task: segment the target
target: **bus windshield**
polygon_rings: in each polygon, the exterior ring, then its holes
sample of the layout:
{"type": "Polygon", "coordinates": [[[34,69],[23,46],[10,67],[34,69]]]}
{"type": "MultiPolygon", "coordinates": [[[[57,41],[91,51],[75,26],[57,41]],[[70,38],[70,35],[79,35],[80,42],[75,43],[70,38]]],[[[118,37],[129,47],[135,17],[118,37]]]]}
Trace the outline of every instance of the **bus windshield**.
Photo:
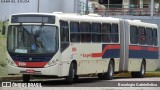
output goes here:
{"type": "Polygon", "coordinates": [[[52,54],[57,52],[58,48],[58,30],[56,26],[37,25],[11,25],[13,26],[9,26],[8,33],[8,41],[7,46],[9,54],[10,53],[14,53],[29,54],[52,54]]]}

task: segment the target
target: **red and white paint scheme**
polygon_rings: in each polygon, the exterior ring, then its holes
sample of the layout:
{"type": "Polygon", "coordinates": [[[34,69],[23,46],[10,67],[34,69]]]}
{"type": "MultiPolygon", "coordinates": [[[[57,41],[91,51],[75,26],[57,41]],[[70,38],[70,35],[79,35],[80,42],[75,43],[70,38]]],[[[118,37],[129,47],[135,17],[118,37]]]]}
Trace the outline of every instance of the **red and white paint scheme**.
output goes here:
{"type": "Polygon", "coordinates": [[[158,62],[158,52],[159,48],[158,41],[158,25],[154,24],[142,22],[138,20],[128,20],[116,18],[108,17],[102,17],[98,15],[92,14],[87,15],[69,14],[58,12],[53,13],[29,13],[15,14],[10,17],[8,31],[7,48],[8,54],[7,52],[8,70],[9,74],[23,74],[23,81],[28,82],[31,75],[35,75],[65,77],[68,82],[73,82],[74,78],[78,79],[78,76],[93,74],[98,76],[98,78],[103,79],[113,79],[113,74],[116,72],[131,72],[132,77],[144,77],[145,71],[153,71],[157,68],[158,62]]]}

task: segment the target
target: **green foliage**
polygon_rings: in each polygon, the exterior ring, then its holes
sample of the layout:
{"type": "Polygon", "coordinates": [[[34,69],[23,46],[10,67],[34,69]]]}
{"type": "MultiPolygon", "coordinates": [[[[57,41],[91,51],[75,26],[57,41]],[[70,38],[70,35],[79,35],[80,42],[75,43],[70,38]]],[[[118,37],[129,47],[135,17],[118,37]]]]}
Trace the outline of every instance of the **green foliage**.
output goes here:
{"type": "Polygon", "coordinates": [[[7,72],[5,67],[6,65],[5,61],[6,59],[6,35],[2,35],[1,32],[2,34],[2,22],[0,22],[0,76],[2,76],[3,74],[3,76],[7,74],[6,72],[7,72]]]}
{"type": "Polygon", "coordinates": [[[0,22],[0,65],[3,66],[5,65],[4,62],[6,59],[6,35],[3,35],[1,34],[2,30],[2,22],[0,22]]]}
{"type": "Polygon", "coordinates": [[[156,72],[160,72],[160,69],[157,69],[156,72]]]}

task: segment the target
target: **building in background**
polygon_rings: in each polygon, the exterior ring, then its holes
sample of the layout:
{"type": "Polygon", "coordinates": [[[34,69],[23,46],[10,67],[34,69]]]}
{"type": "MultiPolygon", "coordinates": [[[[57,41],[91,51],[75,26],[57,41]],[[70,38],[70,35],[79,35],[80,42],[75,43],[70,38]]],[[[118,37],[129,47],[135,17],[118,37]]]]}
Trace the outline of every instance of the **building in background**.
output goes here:
{"type": "MultiPolygon", "coordinates": [[[[142,16],[148,16],[152,14],[152,12],[154,16],[158,15],[159,1],[160,0],[91,0],[89,1],[93,1],[101,3],[102,6],[103,4],[106,8],[105,12],[107,13],[104,15],[110,15],[112,16],[117,15],[127,15],[142,16]]],[[[100,12],[103,10],[98,10],[95,12],[100,12]]]]}
{"type": "MultiPolygon", "coordinates": [[[[56,12],[73,13],[77,13],[84,14],[91,13],[95,13],[99,14],[103,16],[108,16],[108,15],[112,16],[119,15],[125,15],[144,16],[149,16],[151,13],[151,2],[152,0],[104,0],[105,2],[106,3],[102,4],[97,3],[101,0],[1,0],[0,3],[0,20],[4,20],[8,18],[9,16],[10,15],[16,13],[25,13],[32,12],[49,13],[56,12]]],[[[153,6],[153,15],[157,15],[158,14],[159,0],[153,0],[154,1],[153,6]]]]}
{"type": "Polygon", "coordinates": [[[105,16],[112,15],[110,16],[119,15],[127,15],[144,16],[148,16],[151,14],[151,10],[153,10],[153,16],[158,14],[159,0],[1,0],[0,3],[0,20],[4,20],[4,19],[8,18],[8,16],[14,13],[21,13],[32,12],[49,13],[56,12],[73,13],[77,13],[86,14],[86,12],[91,13],[95,13],[105,16]],[[103,4],[99,4],[98,2],[100,1],[105,1],[105,3],[103,4]],[[153,1],[153,4],[150,2],[153,1]]]}

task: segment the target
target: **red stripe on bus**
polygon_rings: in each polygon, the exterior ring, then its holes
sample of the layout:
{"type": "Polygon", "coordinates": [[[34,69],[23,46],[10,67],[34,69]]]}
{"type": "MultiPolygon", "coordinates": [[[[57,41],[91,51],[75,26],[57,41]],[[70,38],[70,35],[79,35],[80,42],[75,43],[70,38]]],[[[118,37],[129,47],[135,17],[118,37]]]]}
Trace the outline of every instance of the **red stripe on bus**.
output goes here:
{"type": "MultiPolygon", "coordinates": [[[[102,52],[100,53],[92,53],[92,56],[93,58],[102,57],[107,50],[114,49],[120,49],[120,45],[106,45],[102,52]]],[[[158,51],[158,47],[151,47],[137,46],[129,46],[129,50],[141,50],[154,51],[158,51]]]]}
{"type": "Polygon", "coordinates": [[[92,57],[94,58],[98,57],[102,57],[107,50],[114,49],[120,49],[120,45],[106,45],[102,52],[100,53],[92,53],[92,57]]]}
{"type": "Polygon", "coordinates": [[[34,69],[34,67],[38,68],[43,67],[49,62],[20,62],[16,61],[15,64],[16,62],[17,66],[22,67],[33,67],[34,69]]]}
{"type": "Polygon", "coordinates": [[[158,47],[151,47],[139,46],[129,46],[129,50],[141,50],[154,51],[158,51],[158,47]]]}

